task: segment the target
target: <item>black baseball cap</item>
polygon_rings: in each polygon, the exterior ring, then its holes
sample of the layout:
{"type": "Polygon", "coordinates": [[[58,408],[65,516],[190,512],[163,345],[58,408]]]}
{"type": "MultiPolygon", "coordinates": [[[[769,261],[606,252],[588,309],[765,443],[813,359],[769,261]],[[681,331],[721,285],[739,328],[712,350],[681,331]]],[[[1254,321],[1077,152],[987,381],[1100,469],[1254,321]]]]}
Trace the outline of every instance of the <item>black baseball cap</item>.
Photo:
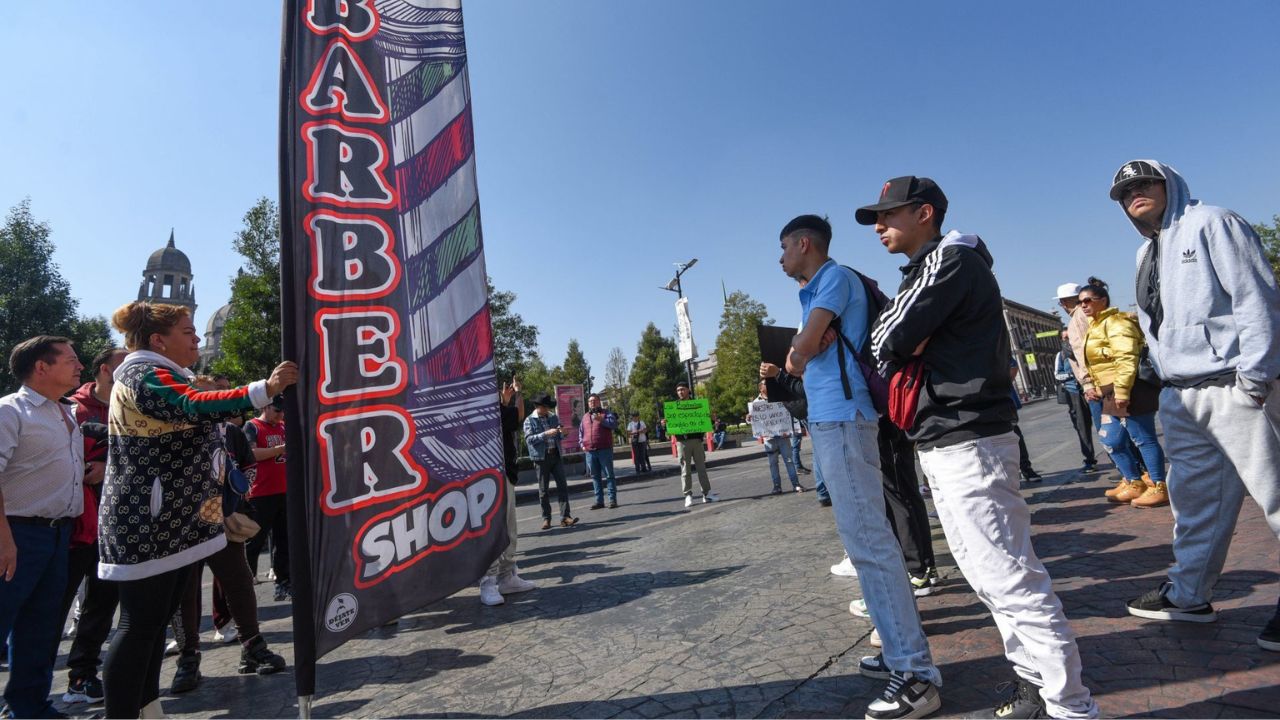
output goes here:
{"type": "Polygon", "coordinates": [[[1141,160],[1133,160],[1122,165],[1115,174],[1109,196],[1114,201],[1120,201],[1126,188],[1133,183],[1145,180],[1167,180],[1162,172],[1154,165],[1149,162],[1141,160]]]}
{"type": "Polygon", "coordinates": [[[270,404],[271,407],[277,410],[285,410],[285,400],[283,394],[278,394],[272,398],[270,404]]]}
{"type": "Polygon", "coordinates": [[[856,221],[862,225],[875,225],[878,213],[915,203],[928,204],[940,211],[945,211],[948,206],[947,198],[937,184],[930,178],[911,176],[904,176],[889,180],[883,186],[878,203],[858,208],[855,214],[856,221]]]}

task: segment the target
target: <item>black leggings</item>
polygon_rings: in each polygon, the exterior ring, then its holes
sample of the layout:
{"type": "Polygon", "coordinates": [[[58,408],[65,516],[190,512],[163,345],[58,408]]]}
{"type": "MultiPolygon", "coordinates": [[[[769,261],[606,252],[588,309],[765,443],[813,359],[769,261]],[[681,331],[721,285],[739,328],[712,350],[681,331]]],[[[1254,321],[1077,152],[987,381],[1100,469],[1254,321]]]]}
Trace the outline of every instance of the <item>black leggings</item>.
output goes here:
{"type": "Polygon", "coordinates": [[[178,608],[185,589],[190,565],[149,578],[118,582],[121,615],[118,628],[105,658],[103,678],[106,695],[105,711],[108,718],[138,718],[141,708],[160,698],[159,679],[163,658],[165,629],[178,608]]]}

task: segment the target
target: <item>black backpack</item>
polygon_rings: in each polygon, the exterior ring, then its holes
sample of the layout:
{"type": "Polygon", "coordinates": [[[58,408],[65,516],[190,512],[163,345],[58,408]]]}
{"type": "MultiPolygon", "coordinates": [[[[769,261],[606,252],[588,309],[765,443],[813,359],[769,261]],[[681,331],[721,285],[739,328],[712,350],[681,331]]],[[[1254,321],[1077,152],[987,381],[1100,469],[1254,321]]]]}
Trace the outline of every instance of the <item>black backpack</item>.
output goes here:
{"type": "Polygon", "coordinates": [[[879,288],[875,281],[856,270],[847,266],[841,266],[855,275],[861,282],[867,298],[867,336],[863,341],[861,351],[856,350],[852,343],[844,334],[839,316],[832,319],[831,326],[835,330],[840,341],[838,348],[838,359],[843,390],[846,399],[853,399],[846,368],[845,347],[854,356],[868,388],[876,412],[881,415],[888,411],[888,382],[879,372],[874,358],[871,353],[870,332],[879,316],[891,301],[879,288]]]}

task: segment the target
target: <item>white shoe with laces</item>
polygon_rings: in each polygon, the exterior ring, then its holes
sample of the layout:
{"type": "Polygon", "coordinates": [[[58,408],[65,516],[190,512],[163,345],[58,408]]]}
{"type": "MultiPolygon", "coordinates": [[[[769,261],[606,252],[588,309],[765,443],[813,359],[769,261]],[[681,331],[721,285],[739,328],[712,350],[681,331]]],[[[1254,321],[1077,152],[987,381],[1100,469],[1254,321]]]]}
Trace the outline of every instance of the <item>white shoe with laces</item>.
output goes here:
{"type": "Polygon", "coordinates": [[[213,642],[218,643],[230,644],[237,641],[238,637],[238,630],[236,625],[233,621],[227,623],[223,628],[219,629],[215,628],[212,637],[213,642]]]}
{"type": "Polygon", "coordinates": [[[939,691],[931,682],[915,677],[913,673],[903,673],[890,671],[889,682],[881,696],[868,705],[865,716],[869,720],[896,720],[906,718],[921,718],[929,716],[941,708],[941,701],[939,691]]]}
{"type": "Polygon", "coordinates": [[[498,581],[497,590],[503,595],[516,594],[531,591],[537,588],[537,584],[521,578],[514,569],[511,573],[503,577],[498,581]]]}
{"type": "Polygon", "coordinates": [[[684,507],[689,508],[693,506],[694,502],[692,495],[686,495],[684,499],[684,507]]]}
{"type": "Polygon", "coordinates": [[[480,591],[480,599],[482,604],[488,606],[496,606],[504,604],[505,600],[498,588],[496,578],[488,575],[481,579],[479,587],[480,591]]]}
{"type": "Polygon", "coordinates": [[[846,577],[857,577],[857,571],[847,553],[842,561],[830,567],[830,573],[837,576],[846,577]]]}
{"type": "Polygon", "coordinates": [[[859,598],[850,602],[849,607],[850,613],[857,617],[870,618],[865,599],[859,598]]]}
{"type": "Polygon", "coordinates": [[[709,503],[719,501],[719,495],[715,493],[707,493],[702,496],[703,503],[709,503]]]}

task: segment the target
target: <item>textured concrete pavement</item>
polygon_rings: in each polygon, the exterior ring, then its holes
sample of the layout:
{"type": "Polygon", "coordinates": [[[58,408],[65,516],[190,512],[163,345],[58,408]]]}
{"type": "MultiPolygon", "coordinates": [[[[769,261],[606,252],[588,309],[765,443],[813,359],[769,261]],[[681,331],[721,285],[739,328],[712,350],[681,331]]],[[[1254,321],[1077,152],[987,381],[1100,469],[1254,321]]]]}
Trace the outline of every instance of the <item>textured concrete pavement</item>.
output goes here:
{"type": "MultiPolygon", "coordinates": [[[[724,501],[684,509],[677,475],[629,480],[621,487],[619,509],[590,511],[590,493],[573,495],[579,527],[541,532],[536,500],[519,507],[521,574],[541,586],[496,608],[483,607],[471,588],[348,644],[320,661],[314,716],[719,717],[858,717],[883,683],[859,677],[855,664],[870,649],[868,621],[850,616],[846,604],[859,593],[856,581],[827,573],[842,554],[829,514],[812,493],[771,496],[767,465],[757,446],[709,456],[740,460],[711,469],[712,485],[724,501]]],[[[1075,473],[1080,461],[1065,408],[1041,402],[1023,409],[1023,428],[1045,482],[1026,493],[1033,510],[1035,541],[1078,636],[1088,682],[1106,716],[1213,717],[1275,717],[1280,709],[1280,654],[1261,651],[1253,640],[1275,609],[1279,547],[1252,500],[1247,500],[1215,602],[1221,617],[1212,625],[1147,622],[1124,614],[1123,602],[1157,585],[1170,562],[1170,512],[1108,505],[1101,494],[1116,481],[1112,471],[1085,478],[1075,473]]],[[[953,565],[940,529],[934,528],[943,586],[918,604],[943,678],[943,715],[959,714],[993,704],[998,683],[1013,678],[993,623],[953,565]]],[[[170,716],[269,717],[297,716],[291,672],[265,677],[235,675],[239,649],[205,642],[202,686],[193,693],[163,699],[170,716]]],[[[288,605],[272,602],[268,583],[259,588],[264,632],[271,645],[292,661],[288,605]]],[[[161,685],[168,686],[175,664],[167,661],[161,685]]],[[[57,694],[65,688],[65,672],[54,678],[57,694]]]]}

